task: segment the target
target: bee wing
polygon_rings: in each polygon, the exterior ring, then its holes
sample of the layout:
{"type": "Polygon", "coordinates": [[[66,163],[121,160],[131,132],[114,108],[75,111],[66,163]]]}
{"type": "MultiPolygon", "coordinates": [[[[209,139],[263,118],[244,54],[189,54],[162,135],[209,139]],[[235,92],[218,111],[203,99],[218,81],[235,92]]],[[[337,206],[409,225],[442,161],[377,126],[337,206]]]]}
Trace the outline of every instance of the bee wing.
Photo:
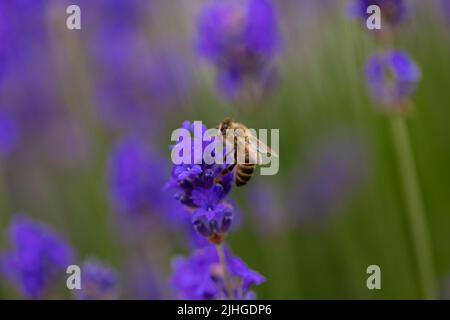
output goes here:
{"type": "Polygon", "coordinates": [[[258,152],[258,154],[265,154],[269,153],[272,156],[277,158],[279,157],[277,153],[260,140],[255,137],[256,136],[250,135],[249,141],[250,147],[256,151],[254,152],[258,152]]]}
{"type": "MultiPolygon", "coordinates": [[[[223,136],[219,136],[223,143],[225,143],[225,148],[224,161],[227,161],[228,157],[235,152],[235,143],[234,138],[232,135],[230,140],[229,137],[225,138],[223,136]]],[[[242,139],[238,138],[237,140],[239,145],[241,143],[240,140],[242,139]]]]}
{"type": "Polygon", "coordinates": [[[236,133],[238,148],[242,148],[243,151],[246,146],[251,160],[255,159],[257,164],[262,164],[261,154],[266,155],[268,152],[272,156],[277,158],[279,157],[277,153],[260,140],[251,132],[247,130],[247,135],[241,130],[236,130],[236,133]]]}
{"type": "Polygon", "coordinates": [[[230,137],[227,136],[225,139],[222,135],[219,137],[225,145],[225,151],[226,149],[225,157],[229,156],[233,151],[234,153],[234,136],[233,138],[232,136],[230,141],[230,137]]]}
{"type": "MultiPolygon", "coordinates": [[[[278,158],[278,154],[264,143],[257,138],[254,134],[248,131],[240,130],[234,130],[234,136],[229,137],[233,140],[222,138],[228,146],[234,146],[236,141],[236,147],[240,150],[248,150],[248,155],[251,163],[262,164],[261,154],[265,155],[269,153],[272,156],[278,158]]],[[[230,152],[227,152],[227,156],[231,153],[231,149],[230,152]]]]}
{"type": "Polygon", "coordinates": [[[248,160],[245,160],[249,162],[249,163],[260,164],[262,159],[261,158],[258,151],[257,146],[258,145],[251,141],[253,141],[254,140],[252,135],[246,135],[244,131],[242,130],[235,130],[236,142],[236,146],[239,153],[239,150],[246,150],[248,153],[248,160]]]}

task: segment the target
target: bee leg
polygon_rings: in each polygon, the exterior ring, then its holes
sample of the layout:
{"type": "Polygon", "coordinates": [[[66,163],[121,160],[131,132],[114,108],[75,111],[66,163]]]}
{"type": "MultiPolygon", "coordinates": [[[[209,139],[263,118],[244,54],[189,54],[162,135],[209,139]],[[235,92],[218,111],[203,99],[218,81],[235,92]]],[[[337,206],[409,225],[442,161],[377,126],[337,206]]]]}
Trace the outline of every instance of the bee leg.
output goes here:
{"type": "Polygon", "coordinates": [[[233,171],[236,165],[236,163],[234,163],[222,170],[221,175],[225,175],[233,171]]]}

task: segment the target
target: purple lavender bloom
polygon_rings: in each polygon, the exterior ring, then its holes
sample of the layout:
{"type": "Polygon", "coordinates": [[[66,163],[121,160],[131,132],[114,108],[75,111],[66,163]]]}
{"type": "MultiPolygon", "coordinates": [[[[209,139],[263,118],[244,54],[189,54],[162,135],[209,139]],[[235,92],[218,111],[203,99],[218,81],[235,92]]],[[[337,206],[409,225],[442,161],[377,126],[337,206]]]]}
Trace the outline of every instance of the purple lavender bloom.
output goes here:
{"type": "Polygon", "coordinates": [[[89,35],[88,43],[93,66],[95,66],[95,82],[96,90],[95,95],[98,114],[103,123],[110,129],[141,134],[155,134],[161,126],[160,120],[171,107],[178,106],[180,102],[180,97],[186,90],[190,72],[184,57],[179,52],[178,48],[171,44],[157,45],[154,40],[150,41],[141,27],[152,23],[152,15],[158,13],[160,3],[152,1],[129,0],[131,1],[114,0],[110,1],[101,0],[99,1],[87,1],[85,5],[88,10],[87,24],[92,31],[89,35]]]}
{"type": "MultiPolygon", "coordinates": [[[[226,165],[214,164],[206,164],[202,159],[200,164],[182,164],[173,166],[171,178],[166,185],[166,189],[173,193],[174,197],[193,212],[192,217],[192,222],[196,230],[205,237],[214,242],[221,242],[224,235],[229,230],[233,216],[233,208],[223,200],[229,193],[231,189],[233,177],[233,172],[223,176],[221,172],[225,169],[226,165]]],[[[187,121],[183,123],[182,128],[190,130],[194,133],[194,124],[187,121]]],[[[214,140],[210,142],[202,142],[202,146],[201,154],[210,143],[217,143],[214,140]]],[[[193,163],[195,155],[194,148],[195,142],[192,140],[191,163],[193,163]]],[[[208,130],[203,125],[202,132],[208,130]]]]}
{"type": "Polygon", "coordinates": [[[117,275],[115,271],[105,266],[97,260],[88,260],[83,263],[81,270],[81,290],[76,290],[75,292],[78,298],[82,300],[103,300],[116,299],[118,295],[117,275]]]}
{"type": "Polygon", "coordinates": [[[370,57],[366,65],[366,79],[372,96],[384,106],[389,107],[401,107],[407,104],[409,97],[414,91],[421,77],[421,72],[418,66],[410,57],[406,52],[397,50],[392,50],[379,54],[375,54],[370,57]]]}
{"type": "Polygon", "coordinates": [[[67,266],[72,263],[74,254],[70,245],[46,225],[39,223],[21,215],[14,217],[9,229],[10,239],[12,243],[13,249],[2,253],[0,260],[0,270],[9,281],[14,284],[17,288],[25,297],[37,299],[48,297],[53,286],[58,283],[64,284],[64,281],[58,281],[64,276],[67,266]]]}
{"type": "MultiPolygon", "coordinates": [[[[49,6],[49,2],[44,0],[21,0],[19,1],[3,1],[0,4],[0,12],[5,13],[0,16],[5,19],[0,24],[5,33],[9,35],[7,38],[8,42],[8,46],[12,45],[15,47],[13,52],[19,53],[17,50],[19,46],[27,47],[29,49],[35,48],[42,45],[48,38],[46,25],[47,11],[49,6]],[[34,42],[37,38],[40,42],[34,42]],[[20,36],[16,35],[20,32],[20,36]]],[[[0,44],[0,48],[4,45],[0,44]]]]}
{"type": "MultiPolygon", "coordinates": [[[[60,69],[53,54],[49,54],[52,48],[50,41],[48,24],[51,5],[49,1],[39,0],[21,0],[17,1],[1,1],[0,9],[0,95],[5,106],[9,107],[8,111],[14,121],[20,136],[21,148],[13,155],[34,163],[36,158],[50,159],[51,164],[73,164],[78,160],[84,160],[86,156],[84,141],[80,144],[81,148],[76,145],[67,150],[68,140],[72,140],[75,120],[65,108],[61,93],[60,69]]],[[[81,133],[77,138],[83,138],[81,133]]]]}
{"type": "Polygon", "coordinates": [[[5,59],[6,60],[8,48],[10,44],[9,42],[9,38],[8,25],[6,18],[6,13],[3,11],[1,5],[0,7],[0,84],[1,86],[4,76],[4,70],[6,63],[5,59]]]}
{"type": "Polygon", "coordinates": [[[220,235],[225,234],[230,229],[233,218],[233,208],[228,205],[218,204],[213,207],[209,207],[208,209],[202,208],[197,209],[194,213],[192,217],[192,222],[196,230],[202,235],[212,241],[219,235],[218,241],[221,242],[222,240],[220,235]]]}
{"type": "MultiPolygon", "coordinates": [[[[215,246],[211,245],[196,251],[189,257],[176,257],[173,261],[173,271],[171,280],[172,284],[176,291],[178,298],[182,299],[203,300],[229,299],[228,293],[226,289],[224,277],[224,271],[222,266],[215,246]]],[[[229,250],[225,250],[225,259],[228,271],[230,275],[233,294],[236,299],[255,299],[255,293],[249,289],[254,285],[258,285],[265,281],[265,278],[257,272],[250,269],[240,258],[233,256],[229,250]]]]}
{"type": "MultiPolygon", "coordinates": [[[[201,146],[201,150],[194,150],[195,141],[192,139],[190,164],[184,164],[174,165],[172,169],[172,173],[170,181],[166,184],[166,188],[175,191],[175,197],[183,204],[192,208],[198,208],[205,205],[199,202],[207,201],[199,198],[202,192],[211,192],[204,197],[211,200],[209,202],[217,203],[226,197],[231,189],[232,179],[232,173],[223,177],[221,174],[227,165],[213,164],[206,164],[203,160],[203,151],[212,143],[216,143],[216,141],[207,142],[202,141],[201,146]],[[201,191],[194,200],[193,195],[194,190],[201,190],[201,191]],[[194,158],[197,154],[201,156],[201,159],[194,158]],[[202,162],[199,164],[192,164],[198,162],[202,162]]],[[[182,129],[190,130],[193,134],[195,124],[185,121],[182,125],[182,129]]],[[[207,129],[203,124],[202,129],[202,136],[207,129]]],[[[181,137],[178,143],[182,143],[181,137]]]]}
{"type": "Polygon", "coordinates": [[[124,139],[117,144],[110,157],[108,169],[109,186],[109,190],[111,202],[116,211],[125,215],[137,217],[145,217],[153,214],[164,206],[164,193],[161,186],[164,184],[166,168],[163,160],[156,154],[141,140],[137,138],[131,137],[124,139]]]}
{"type": "Polygon", "coordinates": [[[450,23],[450,2],[447,0],[441,0],[441,2],[440,7],[443,15],[446,21],[446,22],[450,23]]]}
{"type": "Polygon", "coordinates": [[[391,25],[396,25],[404,20],[407,14],[408,9],[405,0],[352,0],[349,6],[349,11],[351,15],[361,19],[366,20],[371,15],[367,13],[367,8],[371,5],[376,5],[380,7],[382,19],[383,22],[386,22],[391,25]]]}
{"type": "Polygon", "coordinates": [[[219,88],[226,96],[234,98],[238,95],[245,81],[250,79],[263,87],[271,83],[275,72],[272,61],[279,51],[280,47],[280,38],[277,14],[273,4],[270,0],[250,0],[238,1],[234,0],[228,1],[212,0],[210,4],[205,5],[199,17],[198,22],[199,52],[217,67],[217,83],[219,88]]]}
{"type": "MultiPolygon", "coordinates": [[[[181,56],[177,54],[171,49],[150,50],[150,48],[143,47],[135,34],[125,35],[120,49],[111,58],[102,58],[96,65],[98,69],[97,90],[96,97],[100,119],[110,128],[128,132],[134,132],[146,134],[158,132],[161,126],[160,119],[173,107],[181,103],[181,94],[186,91],[189,72],[181,56]]],[[[108,55],[112,54],[103,46],[101,50],[106,50],[108,55]]]]}
{"type": "Polygon", "coordinates": [[[0,156],[8,154],[14,150],[17,146],[19,142],[20,131],[19,126],[15,119],[10,114],[6,112],[0,111],[0,156]]]}

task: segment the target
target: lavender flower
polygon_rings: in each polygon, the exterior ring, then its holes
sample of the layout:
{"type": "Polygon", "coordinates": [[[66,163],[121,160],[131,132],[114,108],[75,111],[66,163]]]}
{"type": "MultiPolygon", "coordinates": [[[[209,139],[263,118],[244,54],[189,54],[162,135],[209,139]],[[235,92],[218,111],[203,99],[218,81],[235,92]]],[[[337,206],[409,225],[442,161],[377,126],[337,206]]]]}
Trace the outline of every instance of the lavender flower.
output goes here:
{"type": "Polygon", "coordinates": [[[14,249],[2,253],[0,260],[0,270],[4,275],[25,297],[41,299],[47,297],[51,293],[52,287],[58,284],[65,285],[62,277],[65,273],[66,268],[73,260],[73,253],[71,248],[68,243],[47,226],[23,216],[15,216],[9,228],[10,240],[14,249]]]}
{"type": "Polygon", "coordinates": [[[0,111],[0,156],[8,154],[14,150],[17,146],[19,142],[20,135],[20,131],[19,126],[17,122],[12,115],[6,112],[0,111]]]}
{"type": "MultiPolygon", "coordinates": [[[[233,218],[233,209],[231,205],[227,204],[224,200],[229,193],[232,185],[233,173],[222,175],[225,165],[213,164],[207,164],[202,160],[202,164],[182,164],[173,166],[171,178],[166,185],[166,189],[170,191],[174,196],[178,200],[192,211],[192,223],[197,231],[212,242],[219,243],[222,241],[224,236],[229,229],[233,218]]],[[[182,127],[189,130],[194,131],[194,125],[186,121],[182,127]]],[[[214,141],[202,143],[201,155],[203,151],[210,143],[217,143],[214,141]]],[[[194,163],[194,149],[191,153],[192,158],[190,163],[194,163]]],[[[207,130],[205,126],[202,127],[203,133],[207,130]]],[[[194,148],[194,142],[191,147],[194,148]]]]}
{"type": "Polygon", "coordinates": [[[99,300],[116,299],[118,294],[117,281],[117,276],[116,272],[109,268],[104,266],[103,264],[96,260],[88,260],[82,265],[81,272],[81,290],[76,290],[75,292],[78,298],[84,300],[99,300]]]}
{"type": "MultiPolygon", "coordinates": [[[[0,28],[5,32],[8,42],[7,41],[8,46],[14,45],[11,51],[18,53],[16,50],[19,46],[27,46],[28,49],[36,48],[44,44],[46,40],[48,40],[47,28],[45,26],[49,2],[42,0],[23,0],[19,1],[3,1],[0,4],[0,12],[2,12],[1,17],[5,20],[0,23],[0,28]],[[23,32],[20,37],[16,34],[19,32],[23,32]],[[34,42],[35,39],[39,39],[40,42],[34,42]]],[[[0,48],[4,45],[0,44],[0,48]]]]}
{"type": "MultiPolygon", "coordinates": [[[[221,263],[215,246],[211,245],[194,252],[190,257],[176,257],[173,261],[173,272],[171,280],[172,284],[176,291],[179,298],[184,299],[204,300],[209,299],[229,299],[224,277],[225,272],[221,263]]],[[[265,278],[257,272],[250,269],[240,258],[233,256],[229,250],[225,250],[226,263],[231,279],[231,288],[236,299],[255,299],[255,293],[249,289],[254,285],[258,285],[265,281],[265,278]]]]}
{"type": "Polygon", "coordinates": [[[7,105],[10,116],[14,121],[20,135],[22,146],[15,156],[20,156],[27,161],[37,163],[36,158],[43,159],[48,159],[54,164],[72,164],[77,160],[84,160],[84,155],[85,148],[71,148],[65,152],[60,151],[67,146],[67,141],[73,133],[70,129],[76,121],[65,108],[61,87],[60,74],[61,69],[56,65],[54,55],[48,53],[52,50],[48,25],[49,1],[37,0],[21,0],[19,1],[1,1],[0,6],[0,77],[0,95],[2,99],[2,107],[7,105]]]}
{"type": "Polygon", "coordinates": [[[371,5],[375,5],[379,6],[381,11],[382,21],[387,23],[392,26],[396,25],[403,21],[407,14],[407,6],[405,0],[352,0],[349,6],[349,10],[351,15],[364,20],[364,21],[370,16],[367,13],[367,8],[371,5]]]}
{"type": "Polygon", "coordinates": [[[439,8],[443,15],[446,22],[449,23],[450,23],[450,2],[447,0],[441,0],[440,2],[440,6],[439,8]]]}
{"type": "Polygon", "coordinates": [[[135,39],[136,34],[129,34],[123,41],[125,49],[121,47],[112,57],[100,59],[96,64],[99,69],[98,71],[96,99],[99,116],[108,128],[120,130],[126,132],[135,132],[139,134],[154,135],[161,127],[161,123],[156,120],[163,118],[167,111],[181,103],[181,96],[186,90],[189,71],[180,55],[176,54],[172,48],[163,48],[155,51],[142,46],[139,39],[135,39]]]}
{"type": "Polygon", "coordinates": [[[178,106],[181,100],[180,96],[185,92],[190,74],[185,58],[173,44],[156,44],[155,39],[149,40],[142,27],[154,21],[153,15],[158,14],[161,3],[155,1],[123,0],[99,1],[86,1],[87,24],[93,32],[89,34],[88,45],[90,49],[90,57],[95,68],[95,95],[98,114],[103,123],[110,129],[154,136],[161,126],[160,120],[171,107],[178,106]]]}
{"type": "Polygon", "coordinates": [[[409,97],[414,91],[421,76],[421,72],[418,66],[410,57],[407,53],[399,50],[391,50],[386,52],[374,55],[370,57],[366,65],[366,79],[372,96],[384,106],[390,108],[402,108],[407,107],[409,97]]]}
{"type": "Polygon", "coordinates": [[[276,10],[270,0],[250,0],[238,1],[234,0],[228,1],[213,0],[203,8],[198,20],[199,52],[217,67],[217,83],[220,91],[232,99],[238,95],[246,80],[252,80],[265,89],[271,84],[274,77],[275,70],[272,64],[273,59],[279,51],[280,45],[280,38],[276,10]]]}
{"type": "Polygon", "coordinates": [[[162,159],[143,142],[139,138],[130,137],[122,140],[115,147],[110,157],[108,168],[109,187],[110,199],[113,206],[116,211],[130,217],[147,217],[153,214],[164,206],[164,195],[161,185],[164,185],[166,167],[162,159]]]}
{"type": "Polygon", "coordinates": [[[6,20],[6,13],[3,11],[1,5],[0,8],[0,85],[1,85],[4,79],[4,71],[6,64],[7,53],[10,43],[9,44],[9,39],[8,24],[6,20]]]}

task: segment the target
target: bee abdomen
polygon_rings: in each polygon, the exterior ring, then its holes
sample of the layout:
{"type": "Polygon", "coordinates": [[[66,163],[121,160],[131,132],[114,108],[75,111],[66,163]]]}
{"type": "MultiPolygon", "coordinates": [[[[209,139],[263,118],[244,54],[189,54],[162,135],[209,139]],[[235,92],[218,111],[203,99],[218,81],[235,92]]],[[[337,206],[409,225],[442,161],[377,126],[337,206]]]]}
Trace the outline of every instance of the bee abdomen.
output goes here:
{"type": "Polygon", "coordinates": [[[253,174],[255,166],[256,165],[250,164],[242,164],[244,165],[239,165],[236,171],[236,176],[235,178],[236,186],[242,186],[246,184],[251,178],[253,174]]]}

